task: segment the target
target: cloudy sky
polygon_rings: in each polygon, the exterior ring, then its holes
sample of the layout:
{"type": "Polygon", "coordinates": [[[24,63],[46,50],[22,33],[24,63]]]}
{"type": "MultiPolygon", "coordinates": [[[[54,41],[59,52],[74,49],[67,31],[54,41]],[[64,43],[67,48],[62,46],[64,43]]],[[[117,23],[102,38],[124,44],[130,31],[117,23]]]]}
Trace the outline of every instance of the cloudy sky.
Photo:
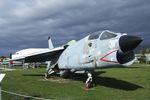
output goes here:
{"type": "Polygon", "coordinates": [[[9,53],[14,52],[21,49],[30,48],[43,48],[47,47],[47,36],[51,36],[55,46],[59,46],[73,39],[79,40],[87,35],[92,32],[100,30],[109,30],[117,32],[121,32],[130,34],[140,36],[144,38],[143,44],[150,45],[150,0],[0,0],[0,55],[9,55],[9,53]]]}

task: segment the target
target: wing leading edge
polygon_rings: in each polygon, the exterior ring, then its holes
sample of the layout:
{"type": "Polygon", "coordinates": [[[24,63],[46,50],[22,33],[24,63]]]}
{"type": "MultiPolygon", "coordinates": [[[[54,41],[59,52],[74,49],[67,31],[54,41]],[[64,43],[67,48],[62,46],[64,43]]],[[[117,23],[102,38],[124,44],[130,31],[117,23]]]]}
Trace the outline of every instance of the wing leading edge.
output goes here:
{"type": "Polygon", "coordinates": [[[40,62],[51,61],[56,57],[60,56],[60,54],[64,51],[65,47],[57,47],[57,48],[46,50],[39,52],[33,53],[23,56],[11,59],[9,60],[15,61],[24,60],[24,62],[40,62]]]}

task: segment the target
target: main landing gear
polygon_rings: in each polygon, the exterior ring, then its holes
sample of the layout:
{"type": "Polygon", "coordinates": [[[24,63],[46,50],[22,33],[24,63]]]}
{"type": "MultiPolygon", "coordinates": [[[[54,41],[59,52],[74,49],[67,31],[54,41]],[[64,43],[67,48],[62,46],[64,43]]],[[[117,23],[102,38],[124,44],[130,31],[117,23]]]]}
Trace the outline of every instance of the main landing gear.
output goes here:
{"type": "Polygon", "coordinates": [[[45,74],[45,79],[48,79],[52,73],[53,74],[55,71],[53,69],[49,68],[45,74]]]}

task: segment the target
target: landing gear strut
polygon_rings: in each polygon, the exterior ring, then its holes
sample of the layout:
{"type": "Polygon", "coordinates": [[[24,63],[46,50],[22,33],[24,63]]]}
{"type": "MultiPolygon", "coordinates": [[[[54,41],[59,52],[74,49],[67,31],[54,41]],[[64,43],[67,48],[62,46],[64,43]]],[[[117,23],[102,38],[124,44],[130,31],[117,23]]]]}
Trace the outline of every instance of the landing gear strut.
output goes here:
{"type": "Polygon", "coordinates": [[[85,83],[85,88],[87,89],[91,87],[92,79],[92,74],[88,72],[87,75],[88,77],[85,83]]]}
{"type": "Polygon", "coordinates": [[[53,69],[49,68],[45,74],[45,79],[49,78],[49,76],[55,72],[53,69]]]}

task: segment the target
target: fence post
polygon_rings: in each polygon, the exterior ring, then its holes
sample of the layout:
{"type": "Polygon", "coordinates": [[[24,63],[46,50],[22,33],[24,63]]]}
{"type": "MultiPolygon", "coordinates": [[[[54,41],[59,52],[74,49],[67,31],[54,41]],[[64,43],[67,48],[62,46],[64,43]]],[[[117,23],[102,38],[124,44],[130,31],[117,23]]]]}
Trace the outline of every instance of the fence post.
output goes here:
{"type": "Polygon", "coordinates": [[[5,75],[6,74],[2,74],[1,72],[0,77],[0,100],[2,100],[1,87],[1,83],[5,75]]]}

